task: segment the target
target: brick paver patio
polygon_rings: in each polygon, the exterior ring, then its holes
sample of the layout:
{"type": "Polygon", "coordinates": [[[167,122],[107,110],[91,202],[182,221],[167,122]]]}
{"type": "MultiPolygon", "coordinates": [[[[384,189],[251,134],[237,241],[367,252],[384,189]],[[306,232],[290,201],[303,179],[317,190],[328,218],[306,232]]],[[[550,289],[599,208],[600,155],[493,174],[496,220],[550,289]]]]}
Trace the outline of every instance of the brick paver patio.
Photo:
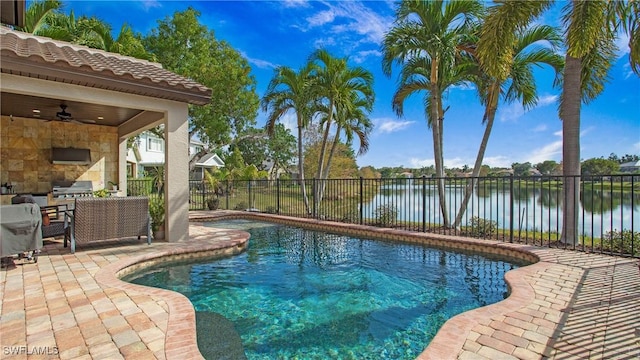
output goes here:
{"type": "MultiPolygon", "coordinates": [[[[136,240],[118,243],[100,243],[79,248],[74,255],[58,241],[47,241],[37,264],[20,264],[0,272],[0,359],[191,359],[200,357],[195,340],[195,314],[185,296],[164,290],[137,286],[119,281],[117,277],[142,260],[161,262],[156,255],[189,257],[195,252],[232,254],[243,250],[248,233],[210,228],[191,223],[189,243],[170,243],[154,242],[150,246],[136,240]]],[[[526,250],[541,258],[538,263],[509,272],[506,276],[513,293],[505,301],[458,315],[446,323],[420,358],[427,359],[538,359],[543,358],[566,359],[640,359],[640,273],[637,259],[633,259],[527,246],[526,250]]],[[[213,216],[208,212],[191,212],[191,218],[205,218],[213,216]]],[[[216,212],[224,216],[230,212],[216,212]]]]}

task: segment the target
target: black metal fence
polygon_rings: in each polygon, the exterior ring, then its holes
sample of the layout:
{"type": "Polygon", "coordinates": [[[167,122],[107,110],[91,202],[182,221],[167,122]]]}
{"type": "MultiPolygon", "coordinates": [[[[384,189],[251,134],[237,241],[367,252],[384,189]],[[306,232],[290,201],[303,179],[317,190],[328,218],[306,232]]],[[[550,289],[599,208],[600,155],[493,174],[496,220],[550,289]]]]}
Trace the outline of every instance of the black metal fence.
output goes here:
{"type": "MultiPolygon", "coordinates": [[[[578,244],[562,240],[563,202],[563,182],[578,180],[559,176],[455,178],[409,178],[305,180],[304,190],[298,180],[222,181],[214,187],[203,181],[190,181],[190,210],[230,209],[271,213],[299,217],[304,217],[433,233],[466,236],[504,241],[640,257],[640,174],[580,177],[580,198],[578,208],[578,244]],[[467,205],[461,211],[468,191],[467,205]]],[[[129,193],[133,195],[156,190],[150,181],[128,180],[129,193]]]]}

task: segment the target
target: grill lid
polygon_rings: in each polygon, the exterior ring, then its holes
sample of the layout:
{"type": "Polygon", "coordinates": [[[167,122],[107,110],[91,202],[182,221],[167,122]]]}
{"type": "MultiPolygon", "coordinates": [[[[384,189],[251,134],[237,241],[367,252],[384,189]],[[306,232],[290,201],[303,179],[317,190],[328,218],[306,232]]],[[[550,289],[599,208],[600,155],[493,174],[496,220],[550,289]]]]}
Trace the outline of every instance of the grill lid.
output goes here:
{"type": "Polygon", "coordinates": [[[52,191],[54,195],[65,194],[84,194],[93,192],[92,185],[92,181],[68,181],[54,181],[52,184],[52,191]]]}

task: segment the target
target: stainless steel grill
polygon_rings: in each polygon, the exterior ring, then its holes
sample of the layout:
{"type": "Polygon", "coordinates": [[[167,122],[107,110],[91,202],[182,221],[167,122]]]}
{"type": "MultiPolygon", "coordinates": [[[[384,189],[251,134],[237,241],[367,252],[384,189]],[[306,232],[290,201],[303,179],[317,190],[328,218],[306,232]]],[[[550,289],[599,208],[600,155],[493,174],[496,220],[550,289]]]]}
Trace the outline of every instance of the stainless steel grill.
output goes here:
{"type": "Polygon", "coordinates": [[[92,181],[54,181],[52,184],[52,197],[55,199],[61,199],[83,197],[93,197],[92,181]]]}

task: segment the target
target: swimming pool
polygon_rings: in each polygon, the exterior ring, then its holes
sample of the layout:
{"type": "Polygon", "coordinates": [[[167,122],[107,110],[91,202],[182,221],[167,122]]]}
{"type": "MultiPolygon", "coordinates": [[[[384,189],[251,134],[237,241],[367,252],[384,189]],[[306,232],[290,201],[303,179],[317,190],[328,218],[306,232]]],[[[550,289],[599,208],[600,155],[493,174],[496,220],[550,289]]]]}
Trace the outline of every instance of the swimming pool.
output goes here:
{"type": "Polygon", "coordinates": [[[209,224],[218,227],[243,229],[252,233],[247,252],[230,258],[165,264],[125,277],[125,281],[178,291],[190,299],[196,311],[198,342],[202,354],[209,359],[247,357],[251,359],[303,358],[412,359],[419,355],[445,321],[458,313],[500,301],[508,295],[503,273],[526,264],[521,261],[407,244],[355,238],[266,223],[242,220],[231,220],[209,224]]]}

